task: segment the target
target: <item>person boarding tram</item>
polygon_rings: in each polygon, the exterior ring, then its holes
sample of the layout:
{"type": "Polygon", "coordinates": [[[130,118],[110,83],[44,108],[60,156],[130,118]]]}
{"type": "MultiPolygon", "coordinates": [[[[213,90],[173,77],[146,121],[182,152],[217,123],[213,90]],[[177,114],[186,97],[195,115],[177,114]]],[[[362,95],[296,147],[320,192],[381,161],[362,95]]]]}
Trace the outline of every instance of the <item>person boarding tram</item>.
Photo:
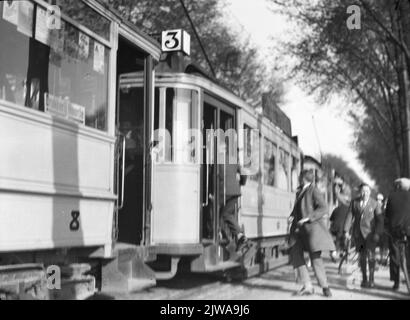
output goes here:
{"type": "Polygon", "coordinates": [[[246,184],[247,177],[238,163],[230,163],[228,150],[228,146],[226,143],[224,146],[225,163],[220,165],[220,177],[219,181],[220,185],[220,193],[222,204],[220,216],[222,221],[229,231],[233,239],[236,239],[236,251],[239,255],[243,249],[251,243],[242,230],[238,223],[236,213],[238,205],[238,201],[241,195],[241,186],[246,184]]]}

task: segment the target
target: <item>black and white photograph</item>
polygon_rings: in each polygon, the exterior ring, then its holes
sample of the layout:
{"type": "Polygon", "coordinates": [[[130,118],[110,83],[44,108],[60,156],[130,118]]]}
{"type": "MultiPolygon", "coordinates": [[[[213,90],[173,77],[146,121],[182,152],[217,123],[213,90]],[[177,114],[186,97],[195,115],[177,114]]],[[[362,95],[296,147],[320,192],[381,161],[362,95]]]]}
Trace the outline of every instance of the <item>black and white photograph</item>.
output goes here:
{"type": "Polygon", "coordinates": [[[223,318],[227,316],[246,319],[262,312],[254,303],[282,300],[292,301],[371,300],[410,300],[410,0],[0,0],[0,300],[131,300],[139,306],[149,305],[148,314],[160,318],[223,318]]]}

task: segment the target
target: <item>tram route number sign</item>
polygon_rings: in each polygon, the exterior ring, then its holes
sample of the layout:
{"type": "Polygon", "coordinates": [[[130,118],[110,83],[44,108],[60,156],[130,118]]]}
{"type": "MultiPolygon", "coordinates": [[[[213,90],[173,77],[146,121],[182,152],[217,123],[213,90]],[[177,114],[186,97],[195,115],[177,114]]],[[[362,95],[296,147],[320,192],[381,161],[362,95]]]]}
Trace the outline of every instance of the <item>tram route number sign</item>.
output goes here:
{"type": "Polygon", "coordinates": [[[182,52],[186,54],[186,55],[190,55],[190,35],[185,31],[181,29],[176,29],[172,30],[163,31],[161,37],[161,46],[163,52],[182,52]]]}

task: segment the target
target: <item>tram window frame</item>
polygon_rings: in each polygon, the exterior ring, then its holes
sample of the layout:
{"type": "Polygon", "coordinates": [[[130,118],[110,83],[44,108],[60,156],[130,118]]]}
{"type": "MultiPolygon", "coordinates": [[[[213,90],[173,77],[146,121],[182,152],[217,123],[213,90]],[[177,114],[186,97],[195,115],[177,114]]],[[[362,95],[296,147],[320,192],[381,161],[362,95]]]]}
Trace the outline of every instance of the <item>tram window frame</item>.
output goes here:
{"type": "Polygon", "coordinates": [[[126,141],[126,148],[133,156],[136,154],[142,154],[144,146],[144,125],[143,121],[144,105],[144,88],[139,86],[125,87],[119,89],[119,99],[121,107],[120,110],[120,123],[121,125],[120,130],[125,137],[126,141]],[[135,103],[140,101],[140,105],[135,103]],[[127,119],[126,121],[122,121],[123,119],[127,119]]]}
{"type": "MultiPolygon", "coordinates": [[[[108,132],[109,122],[109,89],[112,48],[112,43],[96,34],[91,30],[61,13],[61,29],[41,30],[40,23],[36,21],[38,15],[45,12],[48,3],[40,0],[29,0],[17,3],[18,13],[21,5],[31,6],[33,11],[25,23],[25,32],[22,31],[24,25],[5,20],[3,16],[4,3],[0,3],[0,21],[4,34],[0,39],[4,53],[0,59],[0,79],[3,79],[3,84],[0,88],[0,100],[22,107],[29,108],[46,113],[52,117],[63,119],[71,123],[104,132],[108,132]],[[99,56],[99,64],[94,61],[94,52],[95,48],[104,50],[99,56]],[[10,61],[18,53],[14,63],[9,62],[7,67],[5,62],[10,61]],[[81,34],[84,41],[81,47],[79,38],[81,34]],[[99,70],[98,66],[104,68],[99,70]]],[[[111,35],[112,21],[108,19],[101,13],[84,3],[91,10],[97,15],[108,21],[111,35]]]]}
{"type": "Polygon", "coordinates": [[[244,144],[243,147],[243,164],[245,169],[252,168],[250,167],[256,166],[257,170],[257,174],[250,175],[248,176],[250,181],[254,181],[258,182],[260,170],[260,165],[259,156],[260,152],[259,133],[256,129],[254,129],[250,126],[244,122],[243,130],[245,135],[243,139],[244,144]],[[250,159],[250,156],[254,156],[256,159],[250,159]],[[247,164],[245,160],[249,160],[247,164]]]}
{"type": "Polygon", "coordinates": [[[160,90],[159,88],[155,88],[154,91],[154,112],[153,119],[154,117],[153,124],[153,130],[158,130],[160,125],[159,115],[160,109],[160,90]]]}
{"type": "Polygon", "coordinates": [[[181,98],[187,98],[182,96],[189,92],[190,94],[188,113],[188,127],[184,129],[196,131],[199,127],[199,90],[191,88],[173,87],[166,87],[164,90],[164,101],[159,108],[159,129],[165,129],[167,133],[168,138],[163,140],[162,148],[164,151],[162,157],[157,160],[164,163],[185,164],[197,164],[199,159],[199,145],[200,141],[192,140],[192,136],[189,137],[191,140],[186,142],[191,146],[194,142],[194,148],[190,149],[180,141],[184,137],[184,133],[179,131],[175,125],[183,113],[179,113],[182,109],[181,98]],[[166,109],[161,111],[162,108],[166,109]],[[160,117],[166,117],[163,119],[160,117]]]}
{"type": "Polygon", "coordinates": [[[283,148],[284,147],[279,147],[278,168],[278,188],[288,191],[290,190],[290,185],[289,181],[290,177],[290,171],[289,173],[290,165],[289,163],[290,159],[290,153],[283,148]],[[282,172],[284,172],[286,177],[286,187],[285,187],[279,183],[280,178],[279,175],[282,172]]]}
{"type": "Polygon", "coordinates": [[[263,168],[264,172],[263,177],[263,183],[265,186],[276,187],[277,185],[277,152],[277,144],[272,141],[266,137],[264,137],[263,142],[264,153],[263,158],[263,168]],[[270,177],[269,174],[271,172],[273,172],[273,181],[272,178],[272,174],[270,177]],[[267,147],[268,145],[271,152],[267,152],[268,148],[267,147]],[[272,163],[273,165],[273,171],[272,168],[272,163]],[[269,160],[267,157],[268,154],[269,160]],[[273,162],[272,160],[273,157],[273,162]]]}

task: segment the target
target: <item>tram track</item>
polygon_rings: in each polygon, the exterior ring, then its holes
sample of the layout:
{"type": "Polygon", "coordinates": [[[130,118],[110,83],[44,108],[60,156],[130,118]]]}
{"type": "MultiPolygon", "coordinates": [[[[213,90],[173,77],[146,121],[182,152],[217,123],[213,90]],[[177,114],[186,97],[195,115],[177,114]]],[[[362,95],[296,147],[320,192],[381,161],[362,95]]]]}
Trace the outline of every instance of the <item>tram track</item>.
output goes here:
{"type": "MultiPolygon", "coordinates": [[[[158,281],[156,286],[142,291],[126,294],[105,293],[94,296],[93,299],[145,300],[196,300],[200,301],[211,300],[287,300],[301,299],[314,300],[329,299],[322,295],[319,287],[315,287],[316,294],[309,297],[296,297],[291,294],[300,286],[296,283],[293,269],[289,264],[274,269],[260,275],[240,281],[228,282],[222,278],[207,274],[179,273],[175,278],[165,281],[158,281]]],[[[388,274],[388,268],[380,268],[376,273],[376,288],[371,290],[364,290],[359,288],[351,289],[345,285],[344,278],[337,273],[337,265],[325,259],[330,284],[334,294],[332,300],[374,300],[410,299],[404,286],[397,292],[390,290],[391,286],[388,274]]]]}

